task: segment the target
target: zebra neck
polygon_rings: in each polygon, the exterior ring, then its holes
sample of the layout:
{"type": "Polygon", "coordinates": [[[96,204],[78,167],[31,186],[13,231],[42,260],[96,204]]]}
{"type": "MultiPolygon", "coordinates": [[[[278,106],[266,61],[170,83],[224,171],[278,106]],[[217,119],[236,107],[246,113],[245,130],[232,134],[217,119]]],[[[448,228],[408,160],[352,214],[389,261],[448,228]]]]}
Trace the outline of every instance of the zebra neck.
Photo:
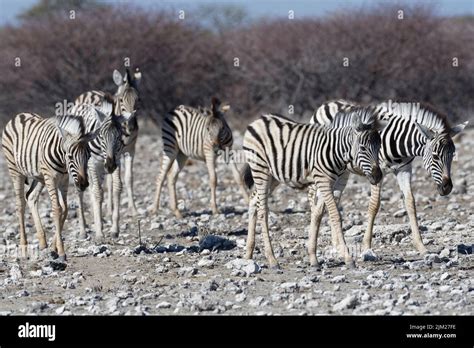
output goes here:
{"type": "Polygon", "coordinates": [[[415,138],[415,141],[412,147],[407,149],[408,155],[411,155],[412,157],[419,156],[423,156],[423,154],[426,144],[426,139],[425,139],[420,135],[415,138]]]}
{"type": "Polygon", "coordinates": [[[58,170],[60,165],[61,170],[60,172],[63,174],[67,174],[68,173],[66,161],[66,153],[63,147],[64,147],[64,143],[63,140],[60,140],[62,145],[57,148],[57,155],[60,160],[60,163],[56,163],[57,166],[58,164],[58,168],[57,168],[58,170]]]}
{"type": "Polygon", "coordinates": [[[346,155],[350,155],[349,156],[352,161],[352,145],[355,137],[354,132],[351,127],[344,127],[342,128],[335,128],[339,132],[336,136],[339,140],[335,150],[335,158],[344,164],[346,155]]]}

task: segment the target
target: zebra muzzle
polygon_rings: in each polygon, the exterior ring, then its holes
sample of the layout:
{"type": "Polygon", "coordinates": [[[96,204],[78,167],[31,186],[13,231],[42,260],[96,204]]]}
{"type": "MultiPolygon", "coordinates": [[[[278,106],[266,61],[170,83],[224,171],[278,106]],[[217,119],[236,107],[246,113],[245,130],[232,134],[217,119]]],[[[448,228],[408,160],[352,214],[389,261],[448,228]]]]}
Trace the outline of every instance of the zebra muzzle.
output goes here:
{"type": "Polygon", "coordinates": [[[371,184],[374,185],[378,184],[382,179],[382,172],[379,166],[377,165],[373,165],[375,166],[372,166],[371,174],[368,179],[371,184]]]}
{"type": "Polygon", "coordinates": [[[107,157],[107,158],[105,161],[105,162],[104,166],[108,174],[110,174],[114,172],[117,167],[117,165],[115,159],[111,157],[107,157]]]}
{"type": "Polygon", "coordinates": [[[447,177],[443,177],[442,183],[437,187],[439,194],[442,196],[448,195],[452,190],[453,186],[451,178],[447,177]]]}
{"type": "Polygon", "coordinates": [[[88,180],[83,178],[78,178],[78,180],[76,186],[80,191],[84,192],[89,185],[89,184],[88,180]]]}

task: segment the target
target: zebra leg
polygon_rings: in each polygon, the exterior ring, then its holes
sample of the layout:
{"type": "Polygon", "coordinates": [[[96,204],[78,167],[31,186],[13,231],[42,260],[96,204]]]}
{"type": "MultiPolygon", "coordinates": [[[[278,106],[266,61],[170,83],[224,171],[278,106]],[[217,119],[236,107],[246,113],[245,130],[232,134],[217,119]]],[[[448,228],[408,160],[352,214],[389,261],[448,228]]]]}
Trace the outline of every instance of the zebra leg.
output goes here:
{"type": "Polygon", "coordinates": [[[80,229],[79,234],[79,238],[83,238],[82,239],[86,238],[86,227],[84,213],[84,205],[83,198],[84,194],[81,190],[77,192],[78,196],[78,201],[79,219],[80,229]]]}
{"type": "Polygon", "coordinates": [[[258,197],[257,204],[257,217],[262,227],[262,231],[263,239],[264,243],[265,255],[269,263],[270,268],[279,268],[278,263],[274,255],[273,249],[271,243],[268,226],[268,196],[271,190],[270,187],[272,178],[268,175],[266,175],[266,179],[263,173],[259,173],[259,178],[255,180],[255,188],[257,192],[258,197]]]}
{"type": "Polygon", "coordinates": [[[29,208],[32,213],[33,218],[35,226],[37,233],[37,237],[39,241],[39,246],[40,250],[46,249],[47,245],[45,232],[41,221],[38,209],[38,200],[42,190],[45,186],[41,182],[34,180],[26,196],[29,208]]]}
{"type": "MultiPolygon", "coordinates": [[[[249,218],[247,239],[246,246],[246,254],[245,259],[252,259],[255,246],[255,239],[257,218],[257,214],[258,194],[256,189],[254,189],[251,195],[249,202],[249,213],[248,211],[249,218]]],[[[271,182],[270,187],[270,193],[279,185],[279,182],[270,178],[271,182]]]]}
{"type": "Polygon", "coordinates": [[[135,148],[133,150],[124,154],[125,168],[124,179],[127,192],[128,200],[128,209],[130,213],[134,216],[138,216],[138,212],[136,208],[133,191],[133,163],[135,152],[135,148]]]}
{"type": "Polygon", "coordinates": [[[316,185],[311,185],[308,194],[310,200],[311,214],[311,218],[309,234],[308,249],[308,253],[311,266],[318,266],[317,255],[317,241],[320,223],[323,215],[325,206],[323,199],[317,199],[316,189],[317,191],[316,185]]]}
{"type": "Polygon", "coordinates": [[[20,249],[21,257],[26,258],[27,256],[27,240],[25,228],[25,223],[24,219],[26,203],[25,200],[25,194],[24,189],[25,177],[11,170],[10,171],[10,175],[12,179],[15,192],[16,200],[16,210],[19,223],[20,245],[20,249]]]}
{"type": "Polygon", "coordinates": [[[65,221],[66,221],[68,212],[67,196],[68,190],[68,180],[67,182],[63,182],[60,186],[58,191],[59,195],[59,202],[62,210],[61,223],[61,231],[63,230],[65,221]]]}
{"type": "Polygon", "coordinates": [[[250,197],[248,214],[249,216],[248,231],[246,245],[246,252],[245,259],[252,259],[255,246],[255,234],[257,219],[256,208],[258,200],[258,195],[256,190],[254,190],[250,197]]]}
{"type": "Polygon", "coordinates": [[[121,177],[121,169],[119,164],[116,169],[111,175],[113,184],[113,202],[112,219],[112,223],[111,234],[113,238],[117,238],[119,235],[119,226],[120,204],[120,200],[122,188],[121,177]]]}
{"type": "Polygon", "coordinates": [[[159,208],[160,204],[160,199],[162,187],[166,176],[178,154],[176,153],[170,153],[164,152],[162,159],[161,167],[160,172],[157,178],[156,183],[156,192],[154,202],[151,211],[154,214],[156,214],[159,208]]]}
{"type": "Polygon", "coordinates": [[[321,193],[325,204],[328,210],[331,224],[331,229],[333,233],[339,241],[338,247],[340,254],[344,259],[346,264],[352,266],[354,263],[350,254],[347,246],[345,242],[343,233],[342,232],[342,224],[341,219],[333,193],[333,184],[330,182],[318,182],[318,189],[321,193]]]}
{"type": "MultiPolygon", "coordinates": [[[[90,161],[89,164],[90,164],[88,172],[90,185],[90,195],[93,207],[94,219],[95,235],[95,239],[97,243],[102,243],[104,240],[103,228],[102,223],[102,205],[103,195],[102,182],[101,177],[97,171],[95,164],[90,161]]],[[[113,180],[110,176],[107,180],[113,180]]]]}
{"type": "Polygon", "coordinates": [[[412,234],[412,241],[417,250],[422,254],[429,252],[423,243],[420,233],[417,221],[415,201],[412,193],[411,184],[411,166],[408,166],[397,172],[396,175],[399,186],[403,193],[404,197],[404,201],[407,211],[410,223],[412,234]]]}
{"type": "Polygon", "coordinates": [[[59,202],[58,195],[57,184],[54,179],[48,176],[45,176],[45,184],[51,199],[52,204],[53,218],[56,230],[52,245],[52,250],[57,252],[59,256],[60,260],[66,260],[65,252],[61,234],[62,218],[62,211],[61,206],[59,202]]]}
{"type": "Polygon", "coordinates": [[[368,221],[367,228],[364,235],[362,245],[362,252],[364,252],[371,248],[371,243],[373,234],[373,230],[375,218],[379,210],[380,206],[381,198],[381,194],[382,180],[376,185],[371,185],[371,193],[368,211],[368,221]]]}
{"type": "Polygon", "coordinates": [[[231,166],[231,169],[235,180],[239,186],[240,191],[246,203],[249,204],[249,196],[246,188],[243,182],[242,178],[235,162],[233,161],[228,164],[231,166]]]}
{"type": "Polygon", "coordinates": [[[113,212],[113,179],[111,174],[105,174],[106,188],[107,193],[106,198],[106,202],[107,216],[111,216],[113,212]]]}
{"type": "Polygon", "coordinates": [[[179,172],[182,170],[187,159],[187,158],[184,154],[180,153],[176,158],[176,159],[172,164],[167,176],[167,180],[169,195],[169,204],[170,208],[178,219],[182,219],[182,215],[177,206],[176,183],[179,172]]]}
{"type": "Polygon", "coordinates": [[[209,175],[209,181],[211,193],[211,209],[213,214],[218,214],[219,212],[217,208],[216,199],[216,190],[217,182],[215,170],[215,156],[214,152],[210,151],[205,155],[206,159],[206,163],[209,175]]]}
{"type": "MultiPolygon", "coordinates": [[[[347,184],[350,175],[350,171],[346,171],[337,179],[334,185],[333,192],[334,196],[338,209],[340,208],[341,201],[343,192],[347,184]]],[[[333,235],[332,241],[333,245],[333,248],[337,250],[339,246],[340,239],[333,235]]]]}

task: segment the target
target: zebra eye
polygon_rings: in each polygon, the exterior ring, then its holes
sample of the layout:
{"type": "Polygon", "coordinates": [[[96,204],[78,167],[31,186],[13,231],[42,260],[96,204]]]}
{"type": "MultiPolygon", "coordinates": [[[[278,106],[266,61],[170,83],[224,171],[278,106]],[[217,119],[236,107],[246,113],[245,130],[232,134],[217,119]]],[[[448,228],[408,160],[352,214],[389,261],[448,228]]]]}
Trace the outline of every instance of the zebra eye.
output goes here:
{"type": "Polygon", "coordinates": [[[434,152],[432,156],[435,161],[438,161],[439,160],[439,156],[436,154],[434,152]]]}

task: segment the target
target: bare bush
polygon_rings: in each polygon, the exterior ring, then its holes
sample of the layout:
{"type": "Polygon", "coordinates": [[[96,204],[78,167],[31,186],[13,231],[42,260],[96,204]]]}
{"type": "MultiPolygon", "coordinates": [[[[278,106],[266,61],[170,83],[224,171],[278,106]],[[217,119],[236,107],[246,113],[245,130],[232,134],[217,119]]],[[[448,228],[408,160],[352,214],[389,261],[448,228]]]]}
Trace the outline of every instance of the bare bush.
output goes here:
{"type": "Polygon", "coordinates": [[[445,19],[434,16],[428,8],[406,7],[404,20],[397,19],[397,7],[381,7],[347,13],[338,13],[319,19],[261,21],[245,26],[229,26],[214,30],[191,19],[179,20],[176,13],[140,10],[128,7],[102,7],[78,10],[74,20],[65,13],[25,20],[20,25],[0,28],[2,82],[0,86],[0,123],[4,122],[18,112],[29,111],[52,115],[56,102],[66,99],[71,101],[82,92],[91,89],[115,90],[111,77],[112,70],[123,67],[125,58],[129,58],[132,67],[139,66],[144,74],[140,88],[142,104],[141,114],[159,123],[163,113],[179,104],[200,105],[207,104],[213,94],[230,102],[234,111],[231,125],[242,127],[261,112],[270,111],[288,114],[289,105],[294,105],[294,114],[307,121],[309,112],[327,99],[342,98],[366,102],[395,98],[429,102],[447,113],[454,119],[467,117],[474,109],[474,45],[472,37],[474,22],[472,18],[445,19]],[[15,66],[16,58],[21,58],[21,66],[15,66]],[[453,67],[455,57],[459,66],[453,67]],[[235,66],[235,57],[240,63],[235,66]]]}

